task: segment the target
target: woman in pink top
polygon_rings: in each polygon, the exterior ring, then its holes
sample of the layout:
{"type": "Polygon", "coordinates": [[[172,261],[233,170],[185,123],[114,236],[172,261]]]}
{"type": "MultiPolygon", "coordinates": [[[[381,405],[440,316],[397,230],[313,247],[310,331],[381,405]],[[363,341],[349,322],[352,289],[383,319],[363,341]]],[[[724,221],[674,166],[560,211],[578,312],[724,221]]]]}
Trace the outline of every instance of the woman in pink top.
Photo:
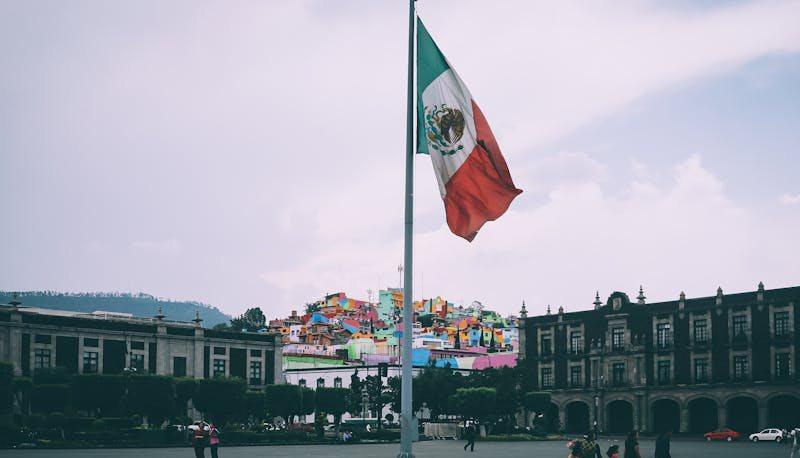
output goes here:
{"type": "Polygon", "coordinates": [[[211,453],[211,458],[218,458],[218,449],[220,441],[219,436],[220,431],[216,427],[214,424],[210,424],[209,438],[210,438],[209,442],[211,453]]]}

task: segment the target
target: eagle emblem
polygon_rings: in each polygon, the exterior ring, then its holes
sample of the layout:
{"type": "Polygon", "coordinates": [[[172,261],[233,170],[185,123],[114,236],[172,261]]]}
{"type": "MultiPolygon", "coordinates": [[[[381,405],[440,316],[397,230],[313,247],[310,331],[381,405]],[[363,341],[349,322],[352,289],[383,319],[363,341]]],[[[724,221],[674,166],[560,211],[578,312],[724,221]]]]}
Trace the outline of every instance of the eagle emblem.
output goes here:
{"type": "Polygon", "coordinates": [[[426,135],[432,148],[444,155],[451,155],[464,149],[464,145],[459,143],[463,135],[466,123],[464,115],[462,111],[456,108],[449,107],[445,104],[442,105],[426,106],[424,111],[425,115],[425,125],[426,135]]]}

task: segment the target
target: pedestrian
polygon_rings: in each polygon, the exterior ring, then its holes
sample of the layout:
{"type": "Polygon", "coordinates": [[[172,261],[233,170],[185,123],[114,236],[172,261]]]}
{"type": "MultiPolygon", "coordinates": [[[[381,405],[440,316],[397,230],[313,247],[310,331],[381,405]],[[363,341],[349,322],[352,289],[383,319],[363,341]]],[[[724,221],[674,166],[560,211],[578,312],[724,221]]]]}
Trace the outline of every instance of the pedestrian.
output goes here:
{"type": "Polygon", "coordinates": [[[473,422],[468,422],[465,426],[465,435],[467,442],[463,448],[465,452],[469,446],[471,452],[474,452],[475,439],[476,433],[476,429],[473,422]]]}
{"type": "Polygon", "coordinates": [[[584,458],[603,458],[599,444],[596,441],[596,437],[594,431],[587,432],[586,438],[587,444],[588,442],[589,454],[584,458]]]}
{"type": "Polygon", "coordinates": [[[207,423],[201,421],[197,421],[189,427],[191,434],[192,445],[194,449],[196,458],[205,458],[204,451],[209,428],[207,423]]]}
{"type": "Polygon", "coordinates": [[[619,446],[617,445],[614,445],[610,446],[606,453],[607,457],[610,458],[619,458],[619,446]]]}
{"type": "Polygon", "coordinates": [[[655,458],[671,458],[670,451],[670,446],[671,430],[668,429],[659,436],[656,441],[655,448],[655,458]]]}
{"type": "Polygon", "coordinates": [[[625,442],[625,446],[623,458],[642,458],[640,452],[638,440],[638,431],[634,430],[629,433],[625,442]]]}
{"type": "Polygon", "coordinates": [[[220,442],[220,437],[219,439],[220,432],[217,427],[212,423],[209,428],[209,442],[211,453],[211,458],[218,458],[218,449],[220,442]]]}
{"type": "Polygon", "coordinates": [[[794,428],[791,433],[791,437],[790,441],[791,447],[790,458],[800,458],[800,428],[794,428]]]}

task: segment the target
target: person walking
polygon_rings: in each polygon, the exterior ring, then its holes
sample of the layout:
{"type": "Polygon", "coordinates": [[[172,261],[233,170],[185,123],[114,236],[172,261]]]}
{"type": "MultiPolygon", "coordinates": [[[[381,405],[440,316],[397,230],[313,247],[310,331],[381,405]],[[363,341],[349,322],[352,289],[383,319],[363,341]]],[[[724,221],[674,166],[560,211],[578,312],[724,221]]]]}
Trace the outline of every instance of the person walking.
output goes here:
{"type": "Polygon", "coordinates": [[[655,445],[655,458],[671,458],[670,451],[670,446],[671,430],[667,430],[660,435],[657,439],[655,445]]]}
{"type": "Polygon", "coordinates": [[[465,435],[467,442],[463,448],[465,452],[469,446],[471,452],[474,452],[475,438],[476,434],[476,430],[475,426],[473,422],[468,422],[465,427],[465,435]]]}
{"type": "Polygon", "coordinates": [[[590,431],[586,436],[586,439],[588,443],[590,451],[588,458],[603,458],[599,444],[596,441],[597,439],[594,432],[590,431]]]}
{"type": "Polygon", "coordinates": [[[623,458],[642,458],[640,452],[638,440],[638,431],[634,430],[629,433],[625,442],[625,446],[623,458]]]}
{"type": "Polygon", "coordinates": [[[795,428],[790,432],[791,436],[790,441],[791,447],[790,458],[800,458],[800,428],[795,428]]]}
{"type": "Polygon", "coordinates": [[[206,440],[208,434],[209,428],[207,423],[201,421],[197,421],[192,425],[190,427],[192,444],[195,454],[195,458],[205,458],[204,452],[206,440]]]}
{"type": "Polygon", "coordinates": [[[211,458],[218,458],[218,449],[220,442],[219,436],[220,432],[217,427],[212,423],[209,428],[209,442],[211,454],[211,458]]]}

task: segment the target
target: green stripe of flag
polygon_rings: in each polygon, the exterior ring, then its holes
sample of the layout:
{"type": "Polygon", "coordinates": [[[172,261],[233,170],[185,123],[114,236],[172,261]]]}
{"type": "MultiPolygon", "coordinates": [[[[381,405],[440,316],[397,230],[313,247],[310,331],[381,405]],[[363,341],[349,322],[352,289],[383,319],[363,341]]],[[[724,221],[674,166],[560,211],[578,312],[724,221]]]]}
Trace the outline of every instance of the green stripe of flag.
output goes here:
{"type": "Polygon", "coordinates": [[[417,108],[418,114],[418,147],[417,149],[418,153],[428,153],[428,147],[425,135],[424,120],[424,107],[422,101],[422,93],[434,80],[449,68],[447,61],[430,35],[419,18],[417,20],[417,88],[418,104],[417,108]]]}

